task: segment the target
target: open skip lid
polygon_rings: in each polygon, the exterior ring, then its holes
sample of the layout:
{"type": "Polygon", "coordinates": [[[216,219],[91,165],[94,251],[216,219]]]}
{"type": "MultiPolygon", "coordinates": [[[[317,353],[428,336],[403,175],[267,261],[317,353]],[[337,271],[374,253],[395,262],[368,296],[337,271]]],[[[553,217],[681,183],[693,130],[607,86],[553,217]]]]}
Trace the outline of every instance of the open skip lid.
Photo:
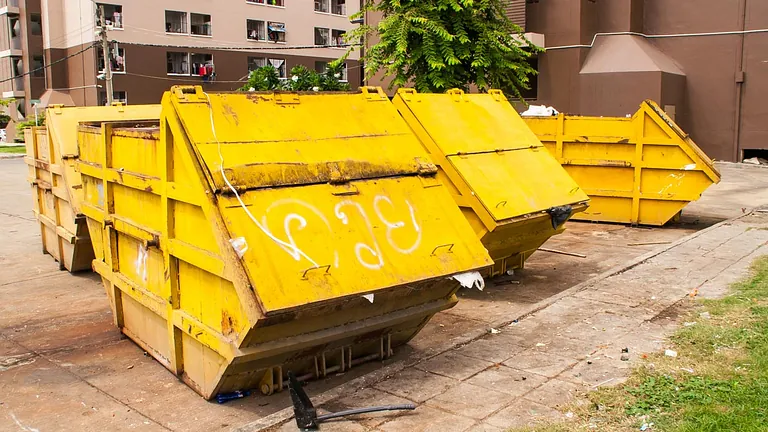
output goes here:
{"type": "Polygon", "coordinates": [[[490,259],[443,186],[435,178],[436,168],[381,89],[366,89],[353,93],[283,93],[211,94],[176,91],[172,99],[184,129],[217,196],[218,205],[232,239],[236,239],[259,302],[265,313],[290,310],[307,304],[369,294],[384,289],[405,288],[405,284],[467,272],[489,265],[490,259]]]}
{"type": "Polygon", "coordinates": [[[589,198],[546,150],[500,91],[492,90],[486,94],[466,94],[460,90],[451,90],[443,94],[418,93],[411,89],[401,89],[395,98],[395,104],[414,131],[426,146],[435,148],[438,152],[469,187],[496,222],[529,214],[540,213],[552,208],[586,202],[589,198]]]}

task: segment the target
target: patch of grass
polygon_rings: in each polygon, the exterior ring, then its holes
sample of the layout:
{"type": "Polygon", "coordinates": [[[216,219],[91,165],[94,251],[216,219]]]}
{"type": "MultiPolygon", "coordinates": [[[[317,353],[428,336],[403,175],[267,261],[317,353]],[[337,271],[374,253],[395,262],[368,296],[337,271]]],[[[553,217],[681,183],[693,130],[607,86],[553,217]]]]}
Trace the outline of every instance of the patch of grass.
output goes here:
{"type": "Polygon", "coordinates": [[[0,146],[0,153],[11,154],[25,154],[26,152],[26,148],[23,144],[19,146],[0,146]]]}
{"type": "Polygon", "coordinates": [[[678,354],[677,358],[666,357],[661,353],[653,354],[632,372],[628,380],[620,387],[600,389],[587,395],[587,400],[579,400],[565,409],[574,413],[574,418],[567,423],[543,425],[532,430],[539,432],[557,432],[569,430],[636,431],[645,423],[653,423],[652,431],[697,432],[734,431],[746,432],[768,431],[768,257],[762,257],[753,264],[751,277],[734,285],[730,295],[720,300],[701,300],[685,320],[696,324],[681,328],[670,338],[678,354]],[[709,312],[709,318],[700,316],[702,312],[709,312]]]}

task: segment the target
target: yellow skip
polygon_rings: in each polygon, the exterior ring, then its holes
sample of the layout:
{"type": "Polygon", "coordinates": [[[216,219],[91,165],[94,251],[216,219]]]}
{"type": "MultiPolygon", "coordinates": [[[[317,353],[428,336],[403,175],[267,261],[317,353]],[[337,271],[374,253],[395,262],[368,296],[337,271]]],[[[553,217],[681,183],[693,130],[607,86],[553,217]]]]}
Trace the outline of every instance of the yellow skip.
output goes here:
{"type": "Polygon", "coordinates": [[[236,390],[259,388],[265,395],[281,390],[288,369],[307,380],[345,371],[364,361],[389,358],[393,348],[410,340],[436,312],[453,307],[460,284],[483,283],[477,271],[493,263],[437,176],[438,171],[381,89],[365,89],[359,93],[309,94],[265,93],[204,93],[201,87],[174,87],[164,96],[159,124],[97,123],[79,126],[80,162],[84,191],[83,207],[96,251],[95,268],[103,277],[118,327],[144,349],[206,398],[236,390]],[[338,121],[327,121],[327,112],[333,112],[338,121]]]}
{"type": "Polygon", "coordinates": [[[550,237],[563,231],[565,221],[573,214],[584,211],[588,203],[588,197],[544,148],[499,90],[492,90],[487,94],[466,94],[460,90],[451,90],[444,94],[421,94],[411,89],[400,89],[392,102],[417,136],[439,170],[438,178],[449,187],[454,199],[495,261],[492,274],[500,274],[512,269],[523,267],[524,261],[550,237]]]}
{"type": "Polygon", "coordinates": [[[554,117],[525,117],[526,123],[547,148],[591,198],[591,205],[586,211],[573,217],[581,220],[652,225],[663,225],[678,214],[689,202],[697,200],[705,189],[720,181],[720,175],[713,163],[683,131],[653,101],[644,101],[632,118],[588,117],[559,115],[554,117]]]}

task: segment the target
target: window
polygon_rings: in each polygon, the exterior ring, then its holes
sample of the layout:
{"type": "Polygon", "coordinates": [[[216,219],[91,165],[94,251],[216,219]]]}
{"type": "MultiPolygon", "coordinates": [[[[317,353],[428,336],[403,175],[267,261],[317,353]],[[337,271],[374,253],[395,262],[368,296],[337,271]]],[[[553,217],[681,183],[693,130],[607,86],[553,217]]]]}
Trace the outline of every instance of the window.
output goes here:
{"type": "Polygon", "coordinates": [[[337,15],[346,15],[346,9],[345,0],[315,0],[315,5],[314,9],[316,12],[336,14],[337,15]]]}
{"type": "Polygon", "coordinates": [[[12,71],[12,77],[16,78],[21,76],[24,74],[22,57],[11,57],[12,71]]]}
{"type": "Polygon", "coordinates": [[[346,15],[346,7],[345,0],[330,0],[331,4],[331,12],[332,14],[341,15],[346,15]]]}
{"type": "Polygon", "coordinates": [[[121,5],[117,5],[97,3],[97,17],[99,13],[98,11],[101,6],[105,7],[104,8],[105,17],[107,26],[111,26],[115,29],[123,29],[123,19],[122,14],[123,10],[121,5]]]}
{"type": "Polygon", "coordinates": [[[251,72],[267,65],[267,61],[266,58],[260,57],[248,57],[248,71],[251,72]]]}
{"type": "MultiPolygon", "coordinates": [[[[110,49],[110,68],[112,72],[117,73],[125,73],[125,53],[124,48],[114,47],[110,49]]],[[[105,71],[104,62],[103,50],[99,49],[97,51],[99,72],[102,73],[105,71]]]]}
{"type": "Polygon", "coordinates": [[[344,36],[345,38],[346,31],[342,30],[337,30],[335,29],[331,31],[331,41],[330,45],[335,46],[343,46],[345,43],[344,36]]]}
{"type": "Polygon", "coordinates": [[[188,34],[187,21],[187,12],[169,11],[165,10],[166,26],[166,32],[171,33],[188,34]]]}
{"type": "Polygon", "coordinates": [[[271,22],[271,21],[267,23],[268,36],[270,41],[275,42],[285,42],[286,40],[285,34],[286,32],[285,28],[285,24],[280,22],[271,22]]]}
{"type": "Polygon", "coordinates": [[[262,41],[266,41],[266,25],[264,21],[254,20],[249,19],[247,22],[247,38],[250,40],[262,41]]]}
{"type": "Polygon", "coordinates": [[[265,5],[263,4],[274,6],[284,7],[284,0],[246,0],[246,3],[254,4],[258,4],[265,5]]]}
{"type": "Polygon", "coordinates": [[[270,58],[268,61],[269,64],[275,68],[278,72],[279,78],[283,79],[287,79],[286,68],[286,63],[284,59],[274,59],[270,58]]]}
{"type": "Polygon", "coordinates": [[[315,0],[314,4],[315,4],[314,10],[318,12],[328,13],[330,10],[330,0],[315,0]]]}
{"type": "MultiPolygon", "coordinates": [[[[127,91],[113,91],[113,102],[120,102],[127,105],[127,91]]],[[[108,104],[107,97],[107,92],[103,90],[99,92],[99,100],[101,101],[101,105],[105,106],[108,104]]]]}
{"type": "Polygon", "coordinates": [[[18,17],[16,16],[9,16],[9,24],[11,37],[14,38],[20,36],[21,32],[21,23],[18,17]]]}
{"type": "Polygon", "coordinates": [[[188,53],[178,52],[167,52],[167,73],[170,75],[189,75],[189,57],[188,53]]]}
{"type": "Polygon", "coordinates": [[[212,36],[211,15],[191,13],[191,34],[196,35],[208,36],[212,36]]]}
{"type": "Polygon", "coordinates": [[[32,13],[34,14],[30,14],[30,20],[29,25],[31,34],[37,36],[42,35],[42,23],[41,14],[32,13]]]}
{"type": "Polygon", "coordinates": [[[31,68],[30,72],[32,77],[45,77],[45,70],[43,69],[44,65],[44,57],[41,55],[34,55],[32,58],[31,68]]]}
{"type": "Polygon", "coordinates": [[[325,46],[330,45],[329,37],[330,33],[329,29],[325,28],[319,28],[315,27],[314,32],[314,45],[325,46]]]}
{"type": "Polygon", "coordinates": [[[342,63],[341,77],[340,75],[339,80],[343,82],[347,82],[348,80],[348,70],[347,65],[345,62],[343,65],[342,63]]]}
{"type": "Polygon", "coordinates": [[[199,76],[203,76],[207,75],[208,69],[209,66],[213,67],[213,56],[210,54],[201,54],[191,53],[190,56],[190,62],[192,69],[192,75],[199,76]]]}

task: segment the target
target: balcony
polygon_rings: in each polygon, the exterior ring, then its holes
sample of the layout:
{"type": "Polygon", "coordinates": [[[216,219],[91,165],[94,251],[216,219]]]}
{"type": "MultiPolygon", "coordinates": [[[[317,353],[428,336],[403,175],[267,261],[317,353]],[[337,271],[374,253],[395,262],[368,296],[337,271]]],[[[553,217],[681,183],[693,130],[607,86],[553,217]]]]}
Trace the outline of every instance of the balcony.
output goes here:
{"type": "Polygon", "coordinates": [[[11,79],[0,84],[0,88],[2,91],[2,98],[23,98],[25,95],[24,79],[23,74],[23,65],[21,57],[10,57],[10,58],[2,60],[2,68],[7,71],[7,74],[0,71],[0,76],[10,77],[11,79]]]}
{"type": "Polygon", "coordinates": [[[0,15],[13,14],[19,14],[19,0],[0,0],[0,15]]]}

